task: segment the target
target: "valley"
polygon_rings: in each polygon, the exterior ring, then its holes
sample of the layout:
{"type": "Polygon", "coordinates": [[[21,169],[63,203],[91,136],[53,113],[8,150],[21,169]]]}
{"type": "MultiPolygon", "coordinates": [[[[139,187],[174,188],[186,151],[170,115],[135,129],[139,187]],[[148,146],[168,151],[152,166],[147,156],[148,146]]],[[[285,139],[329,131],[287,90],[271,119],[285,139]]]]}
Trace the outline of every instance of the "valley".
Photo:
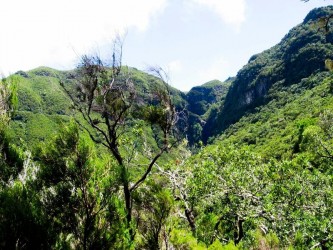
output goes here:
{"type": "MultiPolygon", "coordinates": [[[[113,65],[105,66],[99,58],[85,56],[76,69],[65,71],[42,67],[27,71],[19,71],[0,82],[0,249],[317,249],[333,249],[333,233],[333,77],[330,63],[333,59],[333,29],[323,31],[320,21],[332,16],[333,6],[313,10],[276,45],[251,57],[235,76],[223,81],[213,79],[184,93],[169,85],[160,68],[147,73],[123,64],[113,53],[113,65]]],[[[327,19],[330,28],[333,20],[327,19]]]]}

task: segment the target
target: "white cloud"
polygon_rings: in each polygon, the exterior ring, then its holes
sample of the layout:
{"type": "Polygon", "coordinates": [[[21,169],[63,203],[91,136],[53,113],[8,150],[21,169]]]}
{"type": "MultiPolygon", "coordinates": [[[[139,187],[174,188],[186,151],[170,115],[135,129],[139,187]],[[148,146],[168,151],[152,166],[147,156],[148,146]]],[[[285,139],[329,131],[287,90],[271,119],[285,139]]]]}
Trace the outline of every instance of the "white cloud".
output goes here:
{"type": "Polygon", "coordinates": [[[60,0],[56,1],[36,0],[12,0],[2,2],[2,13],[0,16],[2,38],[0,40],[0,71],[6,74],[14,72],[19,69],[27,70],[42,65],[56,66],[55,62],[66,64],[57,66],[68,67],[69,62],[73,63],[76,58],[74,50],[79,54],[85,53],[90,49],[108,42],[110,43],[116,32],[123,32],[125,29],[133,27],[143,32],[147,29],[152,18],[165,8],[168,0],[142,0],[138,1],[134,0],[97,0],[93,1],[89,0],[60,0]]]}
{"type": "Polygon", "coordinates": [[[245,21],[245,15],[246,5],[245,0],[190,0],[201,5],[206,6],[217,13],[224,22],[233,26],[238,30],[243,22],[245,21]]]}

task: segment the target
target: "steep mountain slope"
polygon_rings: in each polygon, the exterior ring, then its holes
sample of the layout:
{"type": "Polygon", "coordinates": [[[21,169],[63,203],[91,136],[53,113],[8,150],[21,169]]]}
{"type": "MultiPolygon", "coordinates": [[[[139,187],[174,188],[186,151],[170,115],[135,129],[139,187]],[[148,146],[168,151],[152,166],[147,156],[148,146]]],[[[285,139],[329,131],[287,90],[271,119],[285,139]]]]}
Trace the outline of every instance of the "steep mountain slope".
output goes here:
{"type": "Polygon", "coordinates": [[[279,159],[288,159],[297,157],[297,154],[307,151],[302,146],[304,136],[308,127],[320,124],[322,113],[333,111],[333,80],[332,73],[328,72],[320,72],[302,80],[300,83],[289,86],[275,86],[270,90],[272,100],[266,104],[256,108],[255,111],[242,117],[239,121],[227,128],[221,136],[216,139],[226,145],[235,145],[248,148],[253,152],[257,152],[267,159],[273,157],[279,159]]]}
{"type": "MultiPolygon", "coordinates": [[[[75,85],[74,81],[81,80],[78,71],[59,71],[43,67],[27,72],[19,71],[8,80],[12,90],[17,82],[19,105],[8,130],[7,115],[0,117],[0,244],[5,249],[23,248],[108,249],[299,249],[333,249],[333,186],[333,67],[324,68],[324,60],[332,58],[332,33],[325,34],[311,28],[313,19],[333,12],[332,7],[313,10],[301,25],[295,28],[275,47],[251,58],[237,76],[224,82],[212,81],[193,89],[186,94],[170,87],[173,101],[184,116],[180,120],[188,121],[187,137],[193,146],[204,136],[217,135],[211,146],[193,148],[196,153],[191,157],[185,142],[169,150],[175,140],[169,133],[169,122],[176,119],[164,91],[151,93],[161,82],[155,77],[132,68],[112,85],[110,92],[104,90],[105,82],[109,87],[110,79],[106,68],[86,67],[87,82],[75,85]],[[78,124],[70,123],[51,140],[47,140],[58,130],[59,125],[74,117],[84,125],[84,121],[71,108],[71,102],[60,86],[65,86],[79,107],[86,102],[90,125],[103,133],[101,137],[89,129],[81,133],[78,124]],[[122,85],[129,73],[134,84],[122,85]],[[105,147],[98,147],[105,134],[105,147]],[[168,103],[159,105],[157,96],[168,103]],[[102,68],[103,74],[93,74],[102,68]],[[7,137],[7,129],[14,141],[7,137]],[[34,150],[35,145],[46,140],[34,150]],[[132,106],[126,104],[136,100],[132,106]]],[[[2,97],[7,98],[7,85],[2,85],[2,97]]],[[[3,105],[3,113],[7,114],[7,105],[3,105]]]]}
{"type": "Polygon", "coordinates": [[[220,101],[226,94],[229,86],[229,81],[225,82],[221,82],[218,80],[214,80],[204,84],[200,86],[193,87],[186,95],[188,103],[188,111],[194,114],[201,116],[205,114],[208,110],[210,106],[215,103],[220,101]]]}
{"type": "MultiPolygon", "coordinates": [[[[11,124],[12,130],[12,136],[16,143],[27,142],[34,147],[38,142],[43,141],[56,132],[61,124],[69,121],[71,112],[71,102],[62,89],[60,85],[60,81],[64,82],[70,89],[77,78],[77,70],[65,71],[60,71],[45,67],[40,67],[27,72],[22,71],[18,71],[15,75],[18,86],[19,105],[15,115],[11,124]]],[[[191,145],[201,140],[201,131],[206,121],[215,116],[218,107],[223,101],[232,80],[230,79],[223,83],[217,80],[214,80],[194,88],[186,94],[174,88],[170,87],[172,98],[178,110],[182,112],[187,117],[182,117],[186,122],[181,124],[181,130],[186,131],[191,145]]],[[[134,68],[129,68],[129,74],[131,79],[135,86],[139,102],[148,103],[151,101],[147,93],[151,92],[159,84],[156,77],[147,73],[141,71],[134,68]]]]}
{"type": "Polygon", "coordinates": [[[204,84],[200,86],[194,87],[186,94],[187,103],[188,103],[187,109],[188,113],[188,128],[187,135],[190,145],[193,145],[201,140],[202,132],[203,128],[207,123],[211,124],[214,123],[210,120],[217,116],[216,115],[219,106],[222,106],[232,80],[230,77],[227,81],[223,82],[216,80],[211,81],[204,84]]]}
{"type": "MultiPolygon", "coordinates": [[[[259,54],[252,56],[247,64],[238,72],[237,76],[224,82],[214,80],[193,88],[186,94],[171,87],[173,99],[179,111],[186,111],[186,126],[183,122],[183,131],[187,126],[186,135],[191,146],[202,140],[206,143],[210,137],[215,138],[224,132],[223,139],[231,131],[235,132],[235,126],[240,129],[240,125],[236,124],[239,120],[244,121],[250,116],[260,116],[259,112],[272,102],[283,103],[284,95],[292,95],[290,91],[299,88],[301,94],[320,83],[303,84],[318,79],[323,79],[322,75],[316,77],[318,73],[325,72],[325,59],[333,59],[333,32],[326,33],[318,30],[318,18],[328,15],[333,12],[333,6],[312,10],[305,18],[303,23],[292,29],[282,40],[279,44],[259,54]],[[228,129],[233,123],[235,125],[228,129]]],[[[13,135],[17,143],[22,139],[33,145],[39,141],[45,140],[48,136],[56,131],[60,124],[69,120],[70,102],[59,85],[59,80],[70,86],[77,76],[77,71],[61,71],[42,67],[28,72],[20,71],[16,73],[18,80],[19,108],[14,117],[14,121],[11,126],[15,129],[13,135]]],[[[129,68],[131,77],[141,101],[146,102],[150,101],[146,94],[153,89],[157,82],[155,77],[151,75],[133,68],[129,68]]],[[[244,122],[242,126],[250,126],[244,122]]]]}
{"type": "Polygon", "coordinates": [[[10,131],[15,143],[25,143],[32,147],[36,145],[37,142],[43,141],[56,132],[60,124],[70,119],[67,115],[70,111],[70,101],[62,91],[59,82],[60,79],[71,78],[72,72],[63,72],[44,67],[42,67],[26,72],[20,71],[15,74],[17,84],[18,98],[18,109],[13,117],[13,121],[11,124],[12,129],[10,131]]]}
{"type": "MultiPolygon", "coordinates": [[[[64,82],[68,89],[72,89],[77,78],[77,70],[65,71],[60,71],[45,67],[40,67],[27,72],[21,71],[17,72],[14,77],[17,84],[18,96],[19,102],[18,109],[13,117],[13,121],[11,124],[11,136],[16,144],[20,144],[24,143],[29,144],[29,147],[34,147],[40,142],[45,140],[54,134],[58,130],[60,125],[69,121],[72,114],[71,103],[70,99],[64,92],[59,82],[64,82]]],[[[128,68],[130,77],[134,84],[138,98],[138,102],[147,103],[151,102],[148,93],[154,90],[159,83],[156,77],[133,68],[128,68]]],[[[180,91],[170,87],[170,91],[174,102],[178,110],[183,110],[187,104],[185,94],[180,91]]]]}
{"type": "Polygon", "coordinates": [[[291,30],[282,40],[279,44],[259,54],[252,56],[247,64],[239,71],[230,88],[224,102],[220,107],[214,124],[207,123],[203,130],[203,140],[206,141],[209,137],[218,135],[246,114],[256,112],[256,107],[266,104],[273,99],[274,93],[284,87],[291,86],[300,82],[304,79],[319,72],[325,71],[325,59],[333,59],[333,36],[332,31],[326,33],[318,30],[318,19],[333,13],[333,6],[323,8],[315,9],[308,14],[302,23],[291,30]]]}

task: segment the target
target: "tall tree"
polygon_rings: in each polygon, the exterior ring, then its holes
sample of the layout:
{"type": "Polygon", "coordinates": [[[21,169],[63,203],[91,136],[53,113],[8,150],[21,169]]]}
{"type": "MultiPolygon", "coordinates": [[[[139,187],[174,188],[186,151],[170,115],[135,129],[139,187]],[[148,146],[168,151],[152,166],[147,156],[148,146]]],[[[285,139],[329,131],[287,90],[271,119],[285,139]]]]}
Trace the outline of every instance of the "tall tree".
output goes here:
{"type": "MultiPolygon", "coordinates": [[[[111,65],[109,67],[97,56],[83,56],[80,64],[78,68],[78,74],[77,83],[75,87],[75,93],[68,88],[65,83],[61,83],[64,89],[73,102],[73,106],[82,116],[84,122],[79,122],[82,127],[88,132],[93,140],[103,145],[113,156],[116,160],[119,167],[120,176],[120,180],[123,190],[123,196],[126,209],[126,219],[130,237],[133,241],[135,235],[133,215],[133,193],[144,183],[157,161],[164,153],[169,151],[176,142],[172,137],[178,117],[175,107],[172,101],[168,84],[162,79],[156,81],[153,92],[150,97],[151,101],[150,105],[145,105],[140,102],[137,95],[136,88],[131,80],[129,71],[122,64],[122,42],[119,38],[114,43],[111,65]],[[145,120],[144,126],[150,125],[153,135],[156,150],[151,150],[144,156],[143,146],[139,142],[142,135],[142,128],[132,129],[130,125],[135,121],[135,118],[140,118],[145,120]],[[140,151],[141,162],[135,161],[135,156],[140,151]],[[132,133],[132,140],[127,136],[132,133]]],[[[164,75],[160,69],[154,70],[160,76],[164,75]]],[[[153,144],[150,148],[154,148],[153,144]]]]}

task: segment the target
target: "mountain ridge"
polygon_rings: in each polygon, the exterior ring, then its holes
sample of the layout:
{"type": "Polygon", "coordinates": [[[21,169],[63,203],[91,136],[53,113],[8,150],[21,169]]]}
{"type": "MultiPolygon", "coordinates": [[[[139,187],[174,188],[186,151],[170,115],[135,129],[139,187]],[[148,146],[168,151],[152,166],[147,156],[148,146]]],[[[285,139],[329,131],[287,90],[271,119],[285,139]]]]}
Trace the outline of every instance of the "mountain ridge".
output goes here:
{"type": "Polygon", "coordinates": [[[281,42],[271,48],[253,56],[249,60],[248,64],[244,65],[242,69],[237,74],[228,92],[224,105],[219,108],[219,113],[213,128],[213,133],[211,127],[207,128],[203,127],[203,140],[207,141],[210,136],[215,136],[220,133],[239,120],[244,115],[249,112],[254,112],[256,107],[260,106],[266,103],[270,100],[269,91],[273,85],[281,83],[285,86],[289,86],[297,83],[303,79],[317,72],[325,71],[325,59],[333,59],[333,36],[331,31],[327,33],[320,32],[314,27],[318,18],[327,16],[333,12],[333,6],[313,9],[304,19],[303,23],[291,29],[281,42]]]}
{"type": "MultiPolygon", "coordinates": [[[[314,74],[325,71],[325,59],[333,59],[333,32],[324,33],[315,28],[317,19],[333,12],[333,6],[313,9],[305,18],[303,22],[290,30],[282,39],[280,43],[260,53],[251,56],[247,64],[242,67],[235,77],[230,78],[225,81],[213,80],[193,88],[186,93],[174,88],[171,91],[178,110],[185,110],[187,114],[187,132],[186,136],[191,146],[201,141],[207,143],[210,137],[217,137],[246,114],[256,112],[256,108],[269,103],[274,98],[274,91],[281,88],[291,86],[314,74]]],[[[20,77],[23,83],[20,83],[19,94],[21,101],[20,111],[32,111],[36,113],[45,112],[49,115],[62,115],[69,111],[69,102],[65,97],[61,97],[61,90],[57,83],[61,80],[70,83],[75,80],[76,75],[75,70],[61,71],[42,66],[26,72],[20,70],[14,74],[20,77]],[[60,101],[61,105],[56,104],[57,97],[60,101]],[[31,79],[34,83],[28,83],[31,79]],[[53,90],[48,90],[50,86],[53,90]]],[[[133,80],[144,100],[144,94],[154,83],[154,76],[134,68],[128,67],[133,80]]],[[[19,120],[17,115],[14,120],[19,120]]]]}
{"type": "Polygon", "coordinates": [[[2,104],[0,123],[0,244],[4,249],[245,249],[332,249],[333,187],[333,69],[331,32],[321,33],[314,27],[316,18],[328,13],[333,16],[333,7],[311,11],[304,23],[292,29],[279,44],[252,57],[236,76],[224,82],[213,80],[184,93],[166,85],[159,78],[130,67],[111,69],[89,62],[76,70],[62,71],[41,67],[26,72],[21,71],[0,82],[0,97],[2,104]],[[207,146],[202,143],[203,135],[207,137],[207,146]],[[111,77],[117,75],[116,81],[109,82],[111,77]]]}

